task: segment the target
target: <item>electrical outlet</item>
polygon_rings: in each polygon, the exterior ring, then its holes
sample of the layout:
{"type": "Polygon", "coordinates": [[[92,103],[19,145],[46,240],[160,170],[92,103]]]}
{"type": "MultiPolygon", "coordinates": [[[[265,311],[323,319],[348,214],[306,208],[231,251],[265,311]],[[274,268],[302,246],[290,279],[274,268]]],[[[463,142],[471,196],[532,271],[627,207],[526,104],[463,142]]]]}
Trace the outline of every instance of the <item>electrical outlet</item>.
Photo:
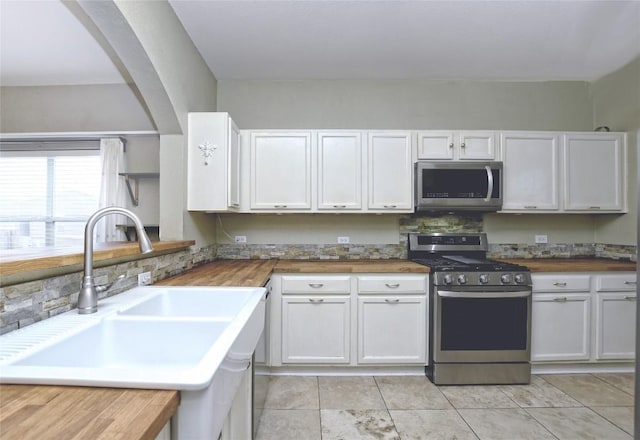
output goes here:
{"type": "Polygon", "coordinates": [[[245,236],[236,235],[235,238],[235,242],[238,243],[246,243],[247,241],[247,237],[245,236]]]}
{"type": "Polygon", "coordinates": [[[152,281],[151,272],[143,272],[145,273],[138,274],[138,286],[143,286],[150,285],[152,281]]]}
{"type": "Polygon", "coordinates": [[[546,234],[543,234],[539,235],[535,235],[535,243],[538,244],[547,244],[548,242],[548,237],[546,234]]]}
{"type": "Polygon", "coordinates": [[[350,242],[350,237],[348,236],[338,236],[337,239],[337,243],[340,244],[349,244],[350,242]]]}

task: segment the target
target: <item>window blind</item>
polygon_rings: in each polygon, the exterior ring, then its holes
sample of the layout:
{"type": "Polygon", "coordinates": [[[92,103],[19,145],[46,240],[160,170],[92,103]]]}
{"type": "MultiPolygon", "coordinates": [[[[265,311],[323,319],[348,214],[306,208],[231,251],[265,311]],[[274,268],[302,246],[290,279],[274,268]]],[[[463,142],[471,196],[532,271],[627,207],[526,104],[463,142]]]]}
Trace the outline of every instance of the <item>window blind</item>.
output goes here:
{"type": "Polygon", "coordinates": [[[41,146],[26,149],[23,143],[21,149],[2,148],[0,152],[0,249],[9,249],[52,246],[61,247],[82,245],[85,220],[98,208],[101,169],[98,149],[81,149],[59,148],[45,149],[41,146]]]}

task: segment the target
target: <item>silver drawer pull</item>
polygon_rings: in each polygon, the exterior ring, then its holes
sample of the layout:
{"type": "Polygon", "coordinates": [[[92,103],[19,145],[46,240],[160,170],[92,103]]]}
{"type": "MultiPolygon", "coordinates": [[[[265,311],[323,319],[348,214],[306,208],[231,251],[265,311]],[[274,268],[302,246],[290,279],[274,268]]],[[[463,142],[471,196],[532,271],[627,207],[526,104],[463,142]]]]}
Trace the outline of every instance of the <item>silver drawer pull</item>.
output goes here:
{"type": "Polygon", "coordinates": [[[325,285],[322,283],[309,283],[308,285],[312,288],[321,288],[325,285]]]}
{"type": "Polygon", "coordinates": [[[465,143],[462,143],[461,146],[461,148],[465,148],[466,147],[465,143]]]}
{"type": "Polygon", "coordinates": [[[637,285],[637,282],[635,281],[625,281],[624,284],[627,285],[633,285],[633,286],[637,285]]]}
{"type": "Polygon", "coordinates": [[[450,143],[449,145],[449,149],[450,147],[451,149],[454,147],[454,143],[450,143]]]}
{"type": "Polygon", "coordinates": [[[395,304],[399,303],[400,300],[398,299],[385,299],[385,302],[391,304],[395,304]]]}
{"type": "Polygon", "coordinates": [[[589,209],[598,210],[602,208],[599,206],[589,206],[588,210],[589,209]]]}
{"type": "Polygon", "coordinates": [[[397,207],[397,205],[384,205],[384,208],[387,209],[393,209],[397,207]]]}
{"type": "Polygon", "coordinates": [[[552,284],[558,287],[566,287],[567,283],[565,282],[555,282],[552,284]]]}
{"type": "Polygon", "coordinates": [[[282,209],[287,208],[288,205],[274,205],[274,208],[277,209],[282,209]]]}
{"type": "Polygon", "coordinates": [[[567,297],[556,297],[552,299],[554,300],[552,301],[559,302],[565,302],[567,301],[567,297]]]}
{"type": "Polygon", "coordinates": [[[527,209],[537,209],[537,206],[535,205],[525,205],[524,208],[527,209]]]}
{"type": "Polygon", "coordinates": [[[636,300],[636,297],[634,296],[625,296],[624,298],[625,300],[634,301],[636,300]]]}
{"type": "Polygon", "coordinates": [[[314,304],[318,304],[323,302],[325,300],[323,299],[309,299],[309,303],[310,302],[314,304]]]}
{"type": "Polygon", "coordinates": [[[346,208],[346,205],[333,205],[334,208],[338,209],[342,209],[346,208]]]}
{"type": "Polygon", "coordinates": [[[389,284],[391,283],[385,283],[385,285],[386,287],[394,289],[399,287],[401,285],[398,283],[389,284]]]}

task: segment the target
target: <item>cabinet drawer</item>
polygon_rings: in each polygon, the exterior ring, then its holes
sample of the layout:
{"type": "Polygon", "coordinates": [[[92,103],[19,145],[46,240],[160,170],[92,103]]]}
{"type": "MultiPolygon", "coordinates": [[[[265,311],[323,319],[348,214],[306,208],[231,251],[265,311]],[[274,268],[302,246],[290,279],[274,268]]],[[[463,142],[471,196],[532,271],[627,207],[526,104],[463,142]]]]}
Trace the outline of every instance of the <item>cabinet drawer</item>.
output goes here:
{"type": "Polygon", "coordinates": [[[282,276],[282,294],[316,293],[323,294],[350,294],[350,276],[282,276]]]}
{"type": "Polygon", "coordinates": [[[406,276],[402,277],[378,276],[373,275],[371,276],[358,276],[358,289],[359,293],[382,293],[386,294],[393,293],[405,293],[426,294],[426,276],[406,276]]]}
{"type": "Polygon", "coordinates": [[[559,273],[558,274],[546,275],[532,275],[533,287],[533,292],[553,292],[590,291],[590,275],[574,275],[559,273]]]}
{"type": "Polygon", "coordinates": [[[627,273],[625,274],[621,274],[601,275],[596,277],[596,290],[600,292],[601,291],[636,291],[636,273],[627,273]]]}

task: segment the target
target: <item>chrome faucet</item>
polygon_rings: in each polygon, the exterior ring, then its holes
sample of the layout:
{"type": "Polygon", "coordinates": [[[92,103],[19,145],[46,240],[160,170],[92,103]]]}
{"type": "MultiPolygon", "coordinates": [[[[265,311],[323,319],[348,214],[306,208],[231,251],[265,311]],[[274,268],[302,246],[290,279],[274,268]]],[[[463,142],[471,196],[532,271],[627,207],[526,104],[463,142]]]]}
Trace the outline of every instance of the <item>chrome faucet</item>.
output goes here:
{"type": "Polygon", "coordinates": [[[118,214],[125,215],[133,221],[136,229],[139,246],[141,253],[148,253],[153,251],[153,247],[149,238],[145,231],[141,221],[134,213],[126,209],[118,207],[109,207],[98,210],[90,216],[85,227],[84,248],[84,277],[78,299],[78,314],[88,314],[95,313],[97,309],[98,292],[103,292],[111,286],[95,286],[93,276],[93,233],[95,226],[99,219],[109,214],[118,214]]]}

